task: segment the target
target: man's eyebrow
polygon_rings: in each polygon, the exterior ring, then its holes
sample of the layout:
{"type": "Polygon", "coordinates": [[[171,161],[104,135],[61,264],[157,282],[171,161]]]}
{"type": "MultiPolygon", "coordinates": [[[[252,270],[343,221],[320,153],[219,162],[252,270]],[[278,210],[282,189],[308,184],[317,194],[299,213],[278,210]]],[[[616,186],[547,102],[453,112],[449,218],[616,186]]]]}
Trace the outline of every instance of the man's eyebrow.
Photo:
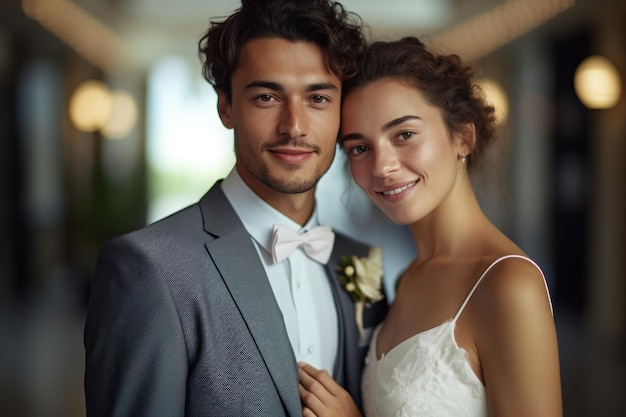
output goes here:
{"type": "Polygon", "coordinates": [[[258,80],[250,82],[247,86],[246,84],[245,89],[262,88],[264,88],[277,91],[284,91],[284,90],[283,86],[278,83],[270,81],[258,80]]]}
{"type": "Polygon", "coordinates": [[[333,90],[338,91],[338,87],[334,84],[330,83],[316,83],[308,86],[306,90],[310,92],[322,90],[333,90]]]}
{"type": "MultiPolygon", "coordinates": [[[[284,87],[280,84],[276,82],[271,81],[259,80],[255,80],[246,85],[245,89],[262,88],[269,89],[275,91],[284,91],[284,87]]],[[[310,92],[324,90],[333,90],[338,91],[338,87],[332,83],[323,83],[315,83],[307,86],[306,91],[310,92]]]]}

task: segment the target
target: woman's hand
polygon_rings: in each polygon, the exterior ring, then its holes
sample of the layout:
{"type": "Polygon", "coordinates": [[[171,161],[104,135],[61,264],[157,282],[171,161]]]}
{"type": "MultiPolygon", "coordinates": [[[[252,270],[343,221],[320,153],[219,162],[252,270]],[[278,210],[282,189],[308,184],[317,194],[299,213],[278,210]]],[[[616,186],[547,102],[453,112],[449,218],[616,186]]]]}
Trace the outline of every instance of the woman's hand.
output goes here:
{"type": "Polygon", "coordinates": [[[324,370],[319,370],[305,363],[299,363],[299,375],[300,381],[299,388],[300,394],[303,404],[303,417],[361,417],[361,413],[348,392],[335,382],[331,376],[324,370]]]}

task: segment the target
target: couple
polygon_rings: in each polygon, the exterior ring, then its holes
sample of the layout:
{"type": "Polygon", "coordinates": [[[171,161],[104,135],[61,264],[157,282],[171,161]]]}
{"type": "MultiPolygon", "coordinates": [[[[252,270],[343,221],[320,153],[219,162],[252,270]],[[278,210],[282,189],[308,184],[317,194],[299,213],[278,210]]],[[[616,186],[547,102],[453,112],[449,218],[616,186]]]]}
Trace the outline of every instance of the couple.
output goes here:
{"type": "Polygon", "coordinates": [[[364,410],[366,416],[508,415],[557,416],[561,414],[560,388],[556,340],[550,304],[541,270],[485,218],[474,197],[467,170],[478,161],[493,132],[493,109],[485,106],[471,83],[471,72],[454,57],[431,55],[416,38],[367,46],[357,19],[339,4],[325,0],[244,0],[240,9],[222,22],[213,22],[200,43],[204,75],[218,92],[218,111],[224,126],[234,129],[237,163],[228,177],[214,185],[198,203],[145,228],[105,243],[98,260],[85,328],[86,366],[85,385],[88,416],[351,416],[364,410]],[[376,297],[359,312],[340,280],[338,267],[346,255],[367,258],[370,248],[318,225],[314,188],[333,160],[338,133],[355,181],[384,213],[397,223],[409,225],[419,252],[398,283],[396,298],[389,309],[385,298],[376,297]],[[292,252],[299,238],[307,240],[292,252]]]}

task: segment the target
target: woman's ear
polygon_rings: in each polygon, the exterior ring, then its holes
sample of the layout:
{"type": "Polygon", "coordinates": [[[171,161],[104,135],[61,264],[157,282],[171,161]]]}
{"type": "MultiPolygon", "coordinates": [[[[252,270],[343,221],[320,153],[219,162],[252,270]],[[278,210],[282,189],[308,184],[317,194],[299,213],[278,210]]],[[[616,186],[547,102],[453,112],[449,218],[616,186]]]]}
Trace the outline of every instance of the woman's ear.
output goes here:
{"type": "Polygon", "coordinates": [[[454,143],[457,148],[458,156],[466,156],[471,154],[475,148],[476,144],[476,131],[474,123],[468,123],[463,125],[459,131],[454,136],[454,143]]]}
{"type": "Polygon", "coordinates": [[[234,124],[231,113],[232,111],[232,107],[230,102],[227,96],[224,92],[217,91],[218,98],[217,105],[218,113],[221,120],[223,124],[226,128],[230,129],[234,128],[234,124]]]}

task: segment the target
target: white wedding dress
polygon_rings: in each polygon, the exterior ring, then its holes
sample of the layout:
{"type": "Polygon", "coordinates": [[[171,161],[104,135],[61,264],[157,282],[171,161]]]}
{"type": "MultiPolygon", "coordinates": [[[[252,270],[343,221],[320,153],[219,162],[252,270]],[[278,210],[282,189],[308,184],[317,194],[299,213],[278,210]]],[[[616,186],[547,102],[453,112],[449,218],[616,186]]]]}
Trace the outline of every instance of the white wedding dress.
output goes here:
{"type": "Polygon", "coordinates": [[[491,264],[480,277],[464,301],[454,317],[438,326],[417,334],[400,343],[379,359],[376,352],[377,338],[380,326],[374,332],[367,357],[362,382],[364,409],[366,417],[453,417],[457,416],[472,417],[487,416],[486,389],[471,368],[466,351],[457,345],[454,334],[455,324],[472,295],[488,271],[497,263],[504,259],[515,257],[526,259],[539,268],[531,259],[517,255],[510,255],[498,259],[491,264]]]}

